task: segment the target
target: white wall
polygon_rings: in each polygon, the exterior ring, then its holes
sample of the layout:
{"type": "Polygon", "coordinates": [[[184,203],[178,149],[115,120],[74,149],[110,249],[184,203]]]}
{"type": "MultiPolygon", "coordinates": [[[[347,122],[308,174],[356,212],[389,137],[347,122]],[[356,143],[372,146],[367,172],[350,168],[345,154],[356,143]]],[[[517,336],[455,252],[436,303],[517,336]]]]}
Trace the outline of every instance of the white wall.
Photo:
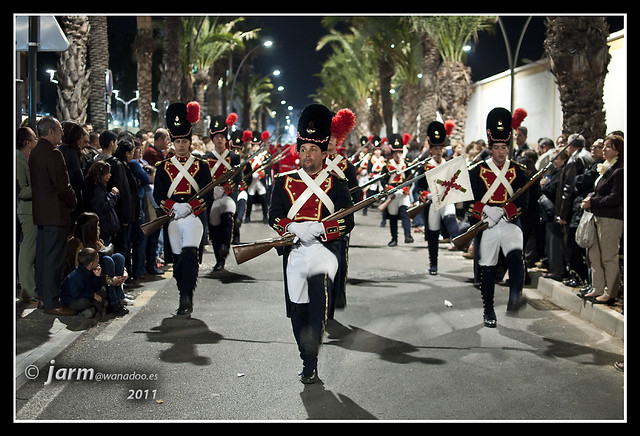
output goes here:
{"type": "MultiPolygon", "coordinates": [[[[547,59],[515,69],[514,82],[514,108],[524,108],[528,114],[523,123],[528,129],[528,144],[533,147],[541,137],[551,137],[554,141],[562,132],[562,110],[556,84],[547,59]]],[[[607,132],[614,130],[626,130],[627,87],[626,68],[626,48],[623,30],[611,36],[609,40],[611,58],[604,86],[604,106],[606,113],[607,132]]],[[[478,139],[486,139],[486,117],[489,111],[495,107],[510,108],[510,75],[507,71],[474,84],[473,93],[469,103],[465,131],[465,144],[478,139]]]]}

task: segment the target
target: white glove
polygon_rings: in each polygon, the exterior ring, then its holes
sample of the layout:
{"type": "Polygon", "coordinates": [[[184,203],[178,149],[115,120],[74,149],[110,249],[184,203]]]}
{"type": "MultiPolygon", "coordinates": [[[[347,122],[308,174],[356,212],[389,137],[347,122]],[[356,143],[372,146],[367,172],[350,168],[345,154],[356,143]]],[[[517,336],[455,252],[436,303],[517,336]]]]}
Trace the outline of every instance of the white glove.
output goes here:
{"type": "Polygon", "coordinates": [[[225,195],[225,192],[223,187],[218,185],[213,188],[213,196],[214,200],[217,200],[221,198],[225,195]]]}
{"type": "Polygon", "coordinates": [[[503,216],[504,215],[504,211],[502,207],[491,206],[485,205],[483,209],[483,213],[486,219],[484,221],[488,223],[489,227],[490,228],[496,225],[503,216]]]}
{"type": "Polygon", "coordinates": [[[175,219],[178,219],[183,218],[187,216],[191,213],[192,209],[190,205],[187,203],[175,203],[172,208],[172,212],[174,216],[175,219]]]}
{"type": "Polygon", "coordinates": [[[324,228],[321,223],[317,222],[292,222],[287,227],[287,231],[297,236],[301,242],[305,245],[309,245],[313,243],[317,240],[317,236],[321,235],[324,231],[324,228]]]}

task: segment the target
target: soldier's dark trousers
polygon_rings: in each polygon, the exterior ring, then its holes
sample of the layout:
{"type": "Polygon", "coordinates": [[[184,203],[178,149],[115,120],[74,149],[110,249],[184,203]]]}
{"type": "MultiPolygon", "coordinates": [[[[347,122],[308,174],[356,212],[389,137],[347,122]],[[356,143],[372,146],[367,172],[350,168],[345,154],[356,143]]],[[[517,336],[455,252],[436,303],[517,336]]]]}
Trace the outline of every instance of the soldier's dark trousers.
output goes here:
{"type": "Polygon", "coordinates": [[[293,331],[303,363],[303,374],[309,376],[317,369],[318,355],[327,320],[327,312],[330,302],[330,291],[332,287],[332,280],[325,274],[321,274],[310,277],[307,282],[308,283],[309,303],[301,304],[295,304],[291,316],[291,320],[293,331]]]}
{"type": "Polygon", "coordinates": [[[173,271],[173,275],[176,280],[177,286],[181,297],[191,297],[195,289],[197,281],[199,267],[198,260],[198,249],[195,247],[184,247],[179,255],[174,253],[173,256],[174,260],[173,271]]]}
{"type": "Polygon", "coordinates": [[[397,240],[398,236],[398,229],[397,222],[399,218],[401,220],[405,238],[411,238],[411,220],[407,212],[407,206],[400,206],[397,215],[388,214],[389,221],[390,225],[390,232],[393,240],[397,240]]]}

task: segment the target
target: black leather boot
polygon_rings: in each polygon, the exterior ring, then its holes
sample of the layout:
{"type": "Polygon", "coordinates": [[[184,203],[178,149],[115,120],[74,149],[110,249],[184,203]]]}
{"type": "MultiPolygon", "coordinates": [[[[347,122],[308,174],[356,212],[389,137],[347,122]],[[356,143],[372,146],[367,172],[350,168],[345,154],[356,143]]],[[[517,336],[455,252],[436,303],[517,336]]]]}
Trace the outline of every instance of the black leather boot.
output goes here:
{"type": "Polygon", "coordinates": [[[495,328],[497,325],[497,318],[494,309],[495,276],[496,277],[495,267],[487,266],[480,266],[481,293],[483,304],[483,312],[484,324],[486,327],[495,328]]]}

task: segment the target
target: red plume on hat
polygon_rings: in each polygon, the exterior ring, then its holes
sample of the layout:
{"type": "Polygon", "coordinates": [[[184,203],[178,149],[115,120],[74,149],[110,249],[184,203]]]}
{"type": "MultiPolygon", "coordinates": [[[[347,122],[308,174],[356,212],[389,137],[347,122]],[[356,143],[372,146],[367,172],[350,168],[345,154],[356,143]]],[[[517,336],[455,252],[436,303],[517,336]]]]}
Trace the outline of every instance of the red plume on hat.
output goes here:
{"type": "Polygon", "coordinates": [[[198,102],[196,101],[191,101],[186,105],[187,115],[186,114],[187,119],[190,123],[194,124],[198,122],[200,118],[200,106],[198,102]]]}
{"type": "Polygon", "coordinates": [[[447,136],[450,136],[453,131],[455,127],[455,122],[452,120],[447,120],[444,122],[445,132],[447,136]]]}
{"type": "Polygon", "coordinates": [[[261,140],[263,141],[267,141],[270,137],[270,136],[269,132],[265,130],[261,134],[261,140]]]}
{"type": "Polygon", "coordinates": [[[407,145],[410,141],[411,139],[411,135],[407,133],[404,133],[402,137],[403,145],[407,145]]]}
{"type": "Polygon", "coordinates": [[[252,140],[253,136],[252,131],[248,130],[245,130],[244,129],[242,138],[243,142],[249,142],[252,140]]]}
{"type": "Polygon", "coordinates": [[[518,129],[520,126],[523,120],[526,118],[527,114],[526,110],[522,108],[516,108],[514,112],[512,118],[511,125],[513,129],[518,129]]]}
{"type": "Polygon", "coordinates": [[[338,143],[342,142],[347,135],[351,132],[355,125],[355,114],[349,109],[340,109],[337,113],[332,119],[331,126],[331,134],[336,138],[338,143]]]}
{"type": "Polygon", "coordinates": [[[232,113],[229,114],[225,122],[227,126],[232,126],[236,122],[238,118],[237,114],[232,112],[232,113]]]}

